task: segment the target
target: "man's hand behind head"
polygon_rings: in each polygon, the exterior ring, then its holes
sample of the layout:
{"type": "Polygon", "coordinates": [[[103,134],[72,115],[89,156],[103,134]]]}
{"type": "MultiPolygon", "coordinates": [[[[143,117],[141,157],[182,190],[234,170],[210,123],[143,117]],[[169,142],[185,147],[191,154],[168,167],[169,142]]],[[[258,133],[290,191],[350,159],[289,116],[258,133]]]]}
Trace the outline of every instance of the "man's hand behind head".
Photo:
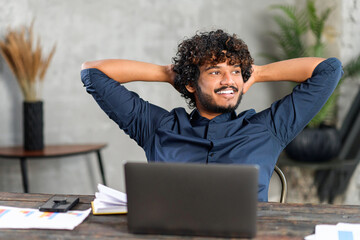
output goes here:
{"type": "Polygon", "coordinates": [[[244,83],[243,90],[243,94],[245,94],[256,81],[256,77],[258,66],[256,65],[252,65],[252,70],[251,77],[244,83]]]}
{"type": "Polygon", "coordinates": [[[174,71],[173,70],[173,64],[168,64],[170,65],[165,65],[164,68],[166,75],[170,76],[169,77],[169,83],[173,86],[174,86],[174,82],[175,76],[176,75],[174,71]]]}

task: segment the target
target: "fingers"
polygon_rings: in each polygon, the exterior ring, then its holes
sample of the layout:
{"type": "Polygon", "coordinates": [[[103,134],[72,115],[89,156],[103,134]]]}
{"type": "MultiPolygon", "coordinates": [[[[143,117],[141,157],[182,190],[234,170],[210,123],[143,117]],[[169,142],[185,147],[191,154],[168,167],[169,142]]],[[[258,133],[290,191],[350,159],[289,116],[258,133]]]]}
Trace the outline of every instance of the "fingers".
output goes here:
{"type": "Polygon", "coordinates": [[[168,78],[168,82],[172,85],[174,86],[175,72],[173,70],[173,64],[168,64],[170,65],[166,65],[164,66],[165,70],[166,75],[167,73],[168,78]]]}
{"type": "Polygon", "coordinates": [[[254,83],[254,77],[252,76],[244,83],[243,88],[243,94],[245,94],[250,88],[254,83]]]}
{"type": "Polygon", "coordinates": [[[258,67],[257,65],[252,65],[252,69],[253,69],[252,73],[249,79],[244,83],[243,90],[243,94],[245,94],[256,81],[255,76],[256,76],[256,72],[258,67]]]}
{"type": "Polygon", "coordinates": [[[245,84],[243,88],[243,94],[245,94],[250,88],[250,84],[245,84]]]}

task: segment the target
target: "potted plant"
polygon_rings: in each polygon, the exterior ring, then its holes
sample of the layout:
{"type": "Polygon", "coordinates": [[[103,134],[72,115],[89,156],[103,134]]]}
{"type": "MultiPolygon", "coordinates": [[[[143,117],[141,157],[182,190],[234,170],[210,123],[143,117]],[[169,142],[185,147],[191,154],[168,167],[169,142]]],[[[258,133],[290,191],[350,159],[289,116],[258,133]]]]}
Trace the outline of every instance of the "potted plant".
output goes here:
{"type": "MultiPolygon", "coordinates": [[[[305,9],[299,10],[295,6],[279,5],[272,6],[272,9],[280,10],[283,14],[274,16],[274,20],[280,28],[280,32],[272,32],[271,34],[281,51],[278,55],[264,54],[264,56],[273,61],[277,61],[285,59],[310,56],[319,57],[324,57],[326,46],[324,34],[325,25],[329,16],[333,8],[328,8],[319,14],[316,9],[314,0],[308,0],[305,9]],[[309,34],[314,38],[312,42],[306,41],[309,34]]],[[[285,150],[288,155],[295,160],[316,162],[327,161],[334,157],[338,154],[340,146],[340,140],[336,126],[336,106],[339,93],[339,87],[344,80],[360,73],[360,55],[344,67],[344,74],[337,87],[334,92],[320,111],[312,120],[304,130],[287,146],[285,150]]]]}
{"type": "Polygon", "coordinates": [[[39,37],[35,43],[33,36],[33,21],[29,27],[25,26],[22,26],[21,30],[17,30],[9,29],[5,36],[4,40],[0,41],[0,51],[3,57],[6,61],[17,80],[24,97],[23,108],[24,146],[25,150],[40,150],[44,148],[43,131],[43,103],[40,97],[40,93],[42,88],[42,84],[47,70],[51,60],[55,52],[55,44],[47,57],[44,57],[39,37]]]}

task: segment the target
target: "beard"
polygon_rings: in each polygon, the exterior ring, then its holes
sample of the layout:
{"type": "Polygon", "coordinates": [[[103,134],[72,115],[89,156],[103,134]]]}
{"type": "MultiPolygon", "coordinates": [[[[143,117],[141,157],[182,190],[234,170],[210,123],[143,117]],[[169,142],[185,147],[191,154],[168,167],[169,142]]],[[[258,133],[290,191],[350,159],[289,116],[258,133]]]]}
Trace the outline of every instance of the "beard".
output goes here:
{"type": "MultiPolygon", "coordinates": [[[[196,84],[197,95],[199,102],[207,111],[215,113],[228,113],[236,110],[240,103],[242,98],[243,93],[242,89],[237,100],[236,104],[227,106],[220,106],[216,104],[211,96],[201,91],[200,87],[196,84]]],[[[229,87],[224,87],[216,90],[214,91],[216,92],[220,91],[227,88],[229,87]]],[[[238,89],[236,88],[231,86],[234,89],[237,93],[238,89]]]]}

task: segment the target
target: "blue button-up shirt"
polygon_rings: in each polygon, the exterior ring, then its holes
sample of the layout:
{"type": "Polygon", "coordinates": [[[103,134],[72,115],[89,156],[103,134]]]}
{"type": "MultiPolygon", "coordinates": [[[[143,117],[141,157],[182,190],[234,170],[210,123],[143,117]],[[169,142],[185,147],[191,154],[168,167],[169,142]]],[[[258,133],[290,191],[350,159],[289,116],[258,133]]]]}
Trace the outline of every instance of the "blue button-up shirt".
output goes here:
{"type": "Polygon", "coordinates": [[[242,112],[238,115],[234,112],[222,114],[211,120],[202,117],[196,109],[189,114],[182,108],[176,108],[170,112],[162,108],[141,99],[136,93],[132,92],[97,69],[86,69],[81,71],[81,77],[88,93],[92,95],[100,106],[112,120],[144,149],[148,161],[169,162],[214,163],[241,164],[256,164],[260,166],[258,197],[258,201],[267,201],[269,182],[279,155],[287,144],[302,130],[321,108],[335,88],[342,74],[341,62],[334,58],[330,58],[319,64],[314,71],[311,78],[295,87],[292,93],[273,103],[269,108],[257,113],[253,109],[242,112]]]}

